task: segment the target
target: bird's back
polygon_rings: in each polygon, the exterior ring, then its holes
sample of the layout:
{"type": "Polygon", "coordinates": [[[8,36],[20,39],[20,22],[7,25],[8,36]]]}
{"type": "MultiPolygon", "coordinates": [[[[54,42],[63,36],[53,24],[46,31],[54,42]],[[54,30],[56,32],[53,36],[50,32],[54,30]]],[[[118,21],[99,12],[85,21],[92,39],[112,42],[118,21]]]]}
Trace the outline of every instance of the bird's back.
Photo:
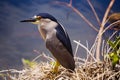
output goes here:
{"type": "Polygon", "coordinates": [[[73,52],[71,42],[69,37],[68,34],[64,28],[60,23],[56,28],[57,32],[56,31],[56,35],[58,38],[69,52],[73,57],[73,52]]]}

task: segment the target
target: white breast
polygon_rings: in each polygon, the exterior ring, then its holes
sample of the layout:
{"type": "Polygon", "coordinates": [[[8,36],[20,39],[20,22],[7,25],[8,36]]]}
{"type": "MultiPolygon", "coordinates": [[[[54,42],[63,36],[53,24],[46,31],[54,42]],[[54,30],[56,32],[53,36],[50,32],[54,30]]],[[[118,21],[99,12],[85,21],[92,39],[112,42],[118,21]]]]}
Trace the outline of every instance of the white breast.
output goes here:
{"type": "Polygon", "coordinates": [[[56,33],[56,29],[54,28],[56,28],[58,24],[55,22],[54,21],[50,21],[49,23],[44,22],[39,25],[38,24],[38,29],[43,39],[46,40],[46,36],[50,37],[48,38],[52,37],[52,35],[56,33]]]}

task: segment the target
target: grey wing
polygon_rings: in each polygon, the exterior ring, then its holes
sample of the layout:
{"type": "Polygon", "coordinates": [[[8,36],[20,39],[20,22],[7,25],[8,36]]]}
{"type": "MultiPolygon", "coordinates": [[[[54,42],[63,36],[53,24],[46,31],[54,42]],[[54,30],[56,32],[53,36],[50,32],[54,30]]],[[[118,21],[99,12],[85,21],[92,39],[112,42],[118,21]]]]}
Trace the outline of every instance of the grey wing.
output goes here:
{"type": "Polygon", "coordinates": [[[72,56],[73,56],[73,52],[70,40],[68,35],[64,28],[64,27],[59,24],[56,28],[56,35],[57,37],[62,43],[72,56]]]}
{"type": "Polygon", "coordinates": [[[75,66],[75,62],[73,57],[72,57],[70,52],[67,50],[63,44],[64,43],[60,43],[62,42],[57,38],[53,36],[52,38],[47,38],[46,41],[46,45],[47,49],[51,52],[58,62],[64,67],[68,69],[74,70],[75,66]]]}

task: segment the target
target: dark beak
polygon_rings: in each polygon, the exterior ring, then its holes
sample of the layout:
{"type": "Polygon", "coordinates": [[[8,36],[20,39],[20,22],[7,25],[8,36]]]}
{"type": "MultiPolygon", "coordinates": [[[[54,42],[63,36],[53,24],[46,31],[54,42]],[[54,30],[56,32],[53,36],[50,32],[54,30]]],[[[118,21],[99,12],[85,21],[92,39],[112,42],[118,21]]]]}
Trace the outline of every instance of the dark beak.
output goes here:
{"type": "Polygon", "coordinates": [[[35,22],[37,20],[35,19],[29,18],[31,19],[19,21],[22,22],[35,22]]]}

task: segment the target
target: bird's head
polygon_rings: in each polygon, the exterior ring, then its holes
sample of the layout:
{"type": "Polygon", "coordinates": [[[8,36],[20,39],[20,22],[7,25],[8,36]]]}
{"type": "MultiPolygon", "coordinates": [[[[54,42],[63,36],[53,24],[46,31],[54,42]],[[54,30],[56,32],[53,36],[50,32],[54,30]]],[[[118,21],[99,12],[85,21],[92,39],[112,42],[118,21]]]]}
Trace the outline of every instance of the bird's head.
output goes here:
{"type": "Polygon", "coordinates": [[[47,13],[40,13],[36,15],[35,16],[29,19],[20,21],[21,22],[29,22],[35,24],[40,24],[44,21],[52,21],[57,22],[57,20],[51,15],[47,13]]]}

